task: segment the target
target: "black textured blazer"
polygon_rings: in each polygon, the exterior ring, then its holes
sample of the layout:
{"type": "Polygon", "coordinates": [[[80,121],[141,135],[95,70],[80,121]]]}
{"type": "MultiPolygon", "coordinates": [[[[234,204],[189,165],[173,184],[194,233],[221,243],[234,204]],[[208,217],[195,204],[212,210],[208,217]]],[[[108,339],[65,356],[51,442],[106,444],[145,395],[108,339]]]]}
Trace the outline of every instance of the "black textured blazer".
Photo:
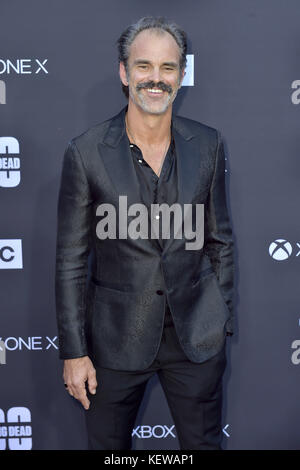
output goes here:
{"type": "MultiPolygon", "coordinates": [[[[192,241],[183,237],[175,238],[172,229],[170,239],[166,240],[163,250],[156,239],[113,238],[99,239],[96,230],[100,217],[95,213],[100,204],[108,203],[118,208],[120,195],[127,196],[127,206],[140,202],[138,182],[124,128],[126,106],[118,115],[90,129],[70,141],[64,156],[58,203],[55,291],[60,358],[65,359],[88,355],[95,365],[121,370],[143,370],[149,366],[157,354],[161,339],[166,298],[169,304],[179,341],[188,358],[194,362],[203,362],[219,352],[225,343],[226,333],[233,333],[234,257],[232,231],[227,209],[225,187],[225,165],[224,148],[219,131],[196,121],[174,115],[172,119],[178,166],[178,204],[204,204],[204,244],[199,250],[186,250],[186,243],[192,241]]],[[[118,235],[118,216],[116,226],[118,235]]]]}

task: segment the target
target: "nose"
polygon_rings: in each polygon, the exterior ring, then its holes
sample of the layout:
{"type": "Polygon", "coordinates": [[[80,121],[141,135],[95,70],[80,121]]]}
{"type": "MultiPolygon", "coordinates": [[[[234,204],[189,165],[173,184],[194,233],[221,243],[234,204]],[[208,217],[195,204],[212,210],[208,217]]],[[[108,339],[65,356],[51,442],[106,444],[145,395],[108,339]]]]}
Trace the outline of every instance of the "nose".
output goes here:
{"type": "Polygon", "coordinates": [[[151,80],[157,83],[157,82],[161,81],[161,78],[160,71],[159,67],[154,67],[152,70],[150,77],[149,76],[150,80],[151,80]]]}

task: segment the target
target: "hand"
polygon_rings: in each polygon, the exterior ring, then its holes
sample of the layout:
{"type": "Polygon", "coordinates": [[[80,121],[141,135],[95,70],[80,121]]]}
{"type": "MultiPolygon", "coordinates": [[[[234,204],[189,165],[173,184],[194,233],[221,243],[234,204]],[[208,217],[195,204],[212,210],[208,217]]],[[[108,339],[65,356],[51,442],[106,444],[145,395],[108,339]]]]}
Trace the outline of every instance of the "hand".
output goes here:
{"type": "Polygon", "coordinates": [[[63,378],[68,390],[69,394],[80,401],[85,409],[89,409],[90,401],[88,400],[85,386],[85,382],[88,381],[88,389],[91,394],[95,394],[97,385],[96,375],[96,371],[91,361],[88,356],[78,358],[65,360],[64,363],[63,378]]]}

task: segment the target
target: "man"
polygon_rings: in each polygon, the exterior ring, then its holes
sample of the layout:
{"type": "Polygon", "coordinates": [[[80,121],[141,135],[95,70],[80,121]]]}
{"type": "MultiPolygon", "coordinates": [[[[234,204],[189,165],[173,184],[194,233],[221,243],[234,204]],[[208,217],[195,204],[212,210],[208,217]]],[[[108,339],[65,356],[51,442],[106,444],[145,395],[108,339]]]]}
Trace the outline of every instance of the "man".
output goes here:
{"type": "MultiPolygon", "coordinates": [[[[157,373],[166,396],[175,425],[181,449],[221,449],[222,378],[226,363],[226,335],[233,333],[234,266],[232,232],[226,207],[224,150],[219,131],[200,123],[172,114],[172,104],[183,80],[186,63],[186,35],[181,29],[161,18],[147,17],[128,27],[119,40],[119,74],[129,104],[118,115],[94,127],[71,141],[65,153],[59,197],[56,270],[56,296],[60,351],[60,358],[64,360],[64,381],[69,393],[81,402],[85,410],[90,449],[130,449],[132,430],[148,379],[157,373]],[[161,234],[154,238],[155,223],[149,237],[124,236],[124,209],[119,196],[126,197],[128,208],[141,203],[150,210],[143,221],[160,223],[160,213],[154,204],[204,206],[203,246],[198,249],[187,249],[185,234],[178,238],[171,229],[169,239],[161,234]],[[105,238],[103,234],[104,223],[113,222],[113,236],[105,238]],[[112,205],[119,215],[114,219],[99,218],[110,211],[112,205]],[[88,258],[91,254],[91,276],[88,278],[88,258]]],[[[174,229],[176,216],[170,218],[170,227],[174,229]]],[[[133,222],[131,211],[128,217],[133,222]]]]}

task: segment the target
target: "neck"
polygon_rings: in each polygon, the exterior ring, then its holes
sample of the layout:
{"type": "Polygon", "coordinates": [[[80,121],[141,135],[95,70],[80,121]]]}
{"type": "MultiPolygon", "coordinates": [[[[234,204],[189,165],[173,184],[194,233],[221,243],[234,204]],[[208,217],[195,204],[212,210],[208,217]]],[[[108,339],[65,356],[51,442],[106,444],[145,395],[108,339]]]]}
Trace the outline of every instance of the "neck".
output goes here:
{"type": "Polygon", "coordinates": [[[127,117],[127,124],[130,133],[135,140],[149,146],[154,145],[158,145],[165,141],[170,137],[170,133],[172,114],[172,106],[169,106],[166,112],[160,115],[156,115],[147,113],[133,103],[129,98],[127,117]]]}

